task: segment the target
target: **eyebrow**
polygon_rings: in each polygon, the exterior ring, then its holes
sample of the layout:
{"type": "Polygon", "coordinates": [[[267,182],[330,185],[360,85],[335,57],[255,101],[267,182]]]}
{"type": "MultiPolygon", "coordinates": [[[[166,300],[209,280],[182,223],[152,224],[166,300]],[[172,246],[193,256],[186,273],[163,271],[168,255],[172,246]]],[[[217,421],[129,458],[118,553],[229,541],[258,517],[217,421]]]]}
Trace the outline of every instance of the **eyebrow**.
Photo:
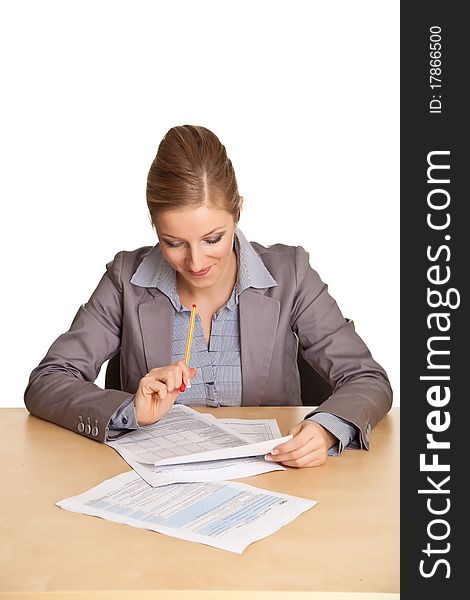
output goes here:
{"type": "MultiPolygon", "coordinates": [[[[222,226],[217,228],[216,228],[211,231],[207,233],[202,236],[203,238],[209,236],[218,231],[220,231],[221,234],[223,229],[225,233],[225,229],[224,226],[222,226]]],[[[160,235],[163,237],[175,239],[180,240],[183,239],[176,236],[173,236],[169,234],[161,233],[160,235]]]]}

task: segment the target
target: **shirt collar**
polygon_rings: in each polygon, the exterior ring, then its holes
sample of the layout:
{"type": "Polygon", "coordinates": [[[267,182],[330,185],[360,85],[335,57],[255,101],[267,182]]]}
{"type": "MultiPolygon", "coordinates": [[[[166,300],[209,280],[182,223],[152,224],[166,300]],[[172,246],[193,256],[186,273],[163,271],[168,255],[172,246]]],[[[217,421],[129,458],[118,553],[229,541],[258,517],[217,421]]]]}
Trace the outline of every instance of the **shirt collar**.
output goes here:
{"type": "Polygon", "coordinates": [[[238,281],[237,285],[238,293],[242,293],[245,289],[252,288],[260,289],[261,288],[268,288],[277,286],[277,283],[264,264],[260,257],[251,244],[245,237],[238,227],[235,231],[236,243],[238,254],[238,281]]]}
{"type": "MultiPolygon", "coordinates": [[[[238,278],[237,283],[227,304],[231,311],[238,302],[238,295],[248,288],[257,288],[255,289],[274,287],[277,283],[269,272],[258,254],[243,234],[238,227],[235,231],[235,245],[238,262],[238,278]]],[[[178,311],[183,310],[176,289],[176,274],[174,270],[166,260],[161,250],[160,245],[156,244],[145,257],[137,268],[130,281],[133,284],[141,287],[156,288],[167,296],[178,311]]]]}

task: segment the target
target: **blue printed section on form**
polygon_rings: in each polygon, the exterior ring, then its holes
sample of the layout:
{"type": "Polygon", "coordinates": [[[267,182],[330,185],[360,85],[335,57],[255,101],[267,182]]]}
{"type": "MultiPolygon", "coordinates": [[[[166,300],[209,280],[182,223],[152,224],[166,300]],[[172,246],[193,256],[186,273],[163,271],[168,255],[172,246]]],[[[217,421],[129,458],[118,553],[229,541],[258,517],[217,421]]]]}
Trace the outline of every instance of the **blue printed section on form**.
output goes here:
{"type": "MultiPolygon", "coordinates": [[[[223,488],[214,492],[192,505],[168,517],[163,517],[156,513],[137,511],[133,508],[128,506],[110,503],[101,499],[91,500],[86,503],[89,505],[116,514],[122,515],[131,518],[175,528],[183,527],[211,511],[220,509],[222,505],[243,493],[242,491],[231,488],[223,488]]],[[[150,494],[155,493],[154,490],[149,490],[150,494]]]]}
{"type": "Polygon", "coordinates": [[[213,536],[220,535],[229,529],[237,526],[246,524],[258,517],[274,504],[279,503],[281,499],[277,497],[267,496],[262,496],[244,508],[238,510],[228,515],[221,517],[219,520],[206,524],[194,532],[204,535],[213,536]]]}

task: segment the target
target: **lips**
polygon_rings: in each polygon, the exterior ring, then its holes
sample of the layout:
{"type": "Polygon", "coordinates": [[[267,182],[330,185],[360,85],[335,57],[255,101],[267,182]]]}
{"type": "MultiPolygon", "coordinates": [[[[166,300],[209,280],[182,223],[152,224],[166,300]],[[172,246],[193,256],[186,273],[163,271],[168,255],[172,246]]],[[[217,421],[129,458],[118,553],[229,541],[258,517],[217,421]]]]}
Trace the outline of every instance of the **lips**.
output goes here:
{"type": "Polygon", "coordinates": [[[210,270],[212,265],[208,267],[197,272],[189,271],[188,271],[192,276],[197,277],[201,277],[207,275],[210,270]]]}

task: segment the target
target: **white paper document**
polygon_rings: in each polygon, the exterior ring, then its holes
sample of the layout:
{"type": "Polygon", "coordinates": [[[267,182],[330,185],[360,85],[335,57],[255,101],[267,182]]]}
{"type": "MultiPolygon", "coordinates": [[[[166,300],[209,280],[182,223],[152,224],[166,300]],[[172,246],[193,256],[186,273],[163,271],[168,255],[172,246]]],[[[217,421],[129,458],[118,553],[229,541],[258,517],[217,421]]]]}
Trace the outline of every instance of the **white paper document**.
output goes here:
{"type": "MultiPolygon", "coordinates": [[[[159,486],[182,482],[193,482],[218,481],[242,478],[268,472],[286,470],[280,463],[266,461],[262,456],[216,460],[175,465],[159,466],[146,464],[135,461],[121,449],[121,454],[128,464],[149,484],[153,486],[159,486]]],[[[262,420],[226,419],[217,420],[211,413],[202,415],[212,421],[215,420],[242,436],[248,442],[255,442],[279,438],[281,434],[276,419],[262,420]]]]}
{"type": "Polygon", "coordinates": [[[240,554],[248,545],[273,533],[315,505],[317,501],[259,489],[249,485],[233,482],[183,483],[161,487],[152,487],[139,477],[137,473],[131,471],[105,481],[85,493],[57,502],[58,506],[71,511],[103,518],[112,521],[154,531],[186,540],[198,542],[240,554]]]}
{"type": "Polygon", "coordinates": [[[211,413],[204,413],[203,416],[227,427],[233,432],[244,438],[248,442],[252,443],[267,440],[277,439],[282,437],[276,419],[221,419],[217,418],[211,413]]]}
{"type": "Polygon", "coordinates": [[[130,467],[135,471],[149,484],[155,487],[176,483],[220,481],[243,478],[273,471],[282,471],[286,468],[279,463],[266,461],[263,457],[252,457],[228,459],[189,463],[178,465],[170,465],[158,466],[140,463],[122,455],[130,467]]]}
{"type": "Polygon", "coordinates": [[[262,456],[268,453],[276,446],[290,439],[292,435],[271,440],[248,443],[244,438],[216,420],[211,419],[184,405],[174,405],[167,414],[157,423],[132,431],[120,438],[105,443],[117,450],[126,461],[130,460],[146,464],[161,466],[241,457],[262,456]]]}

